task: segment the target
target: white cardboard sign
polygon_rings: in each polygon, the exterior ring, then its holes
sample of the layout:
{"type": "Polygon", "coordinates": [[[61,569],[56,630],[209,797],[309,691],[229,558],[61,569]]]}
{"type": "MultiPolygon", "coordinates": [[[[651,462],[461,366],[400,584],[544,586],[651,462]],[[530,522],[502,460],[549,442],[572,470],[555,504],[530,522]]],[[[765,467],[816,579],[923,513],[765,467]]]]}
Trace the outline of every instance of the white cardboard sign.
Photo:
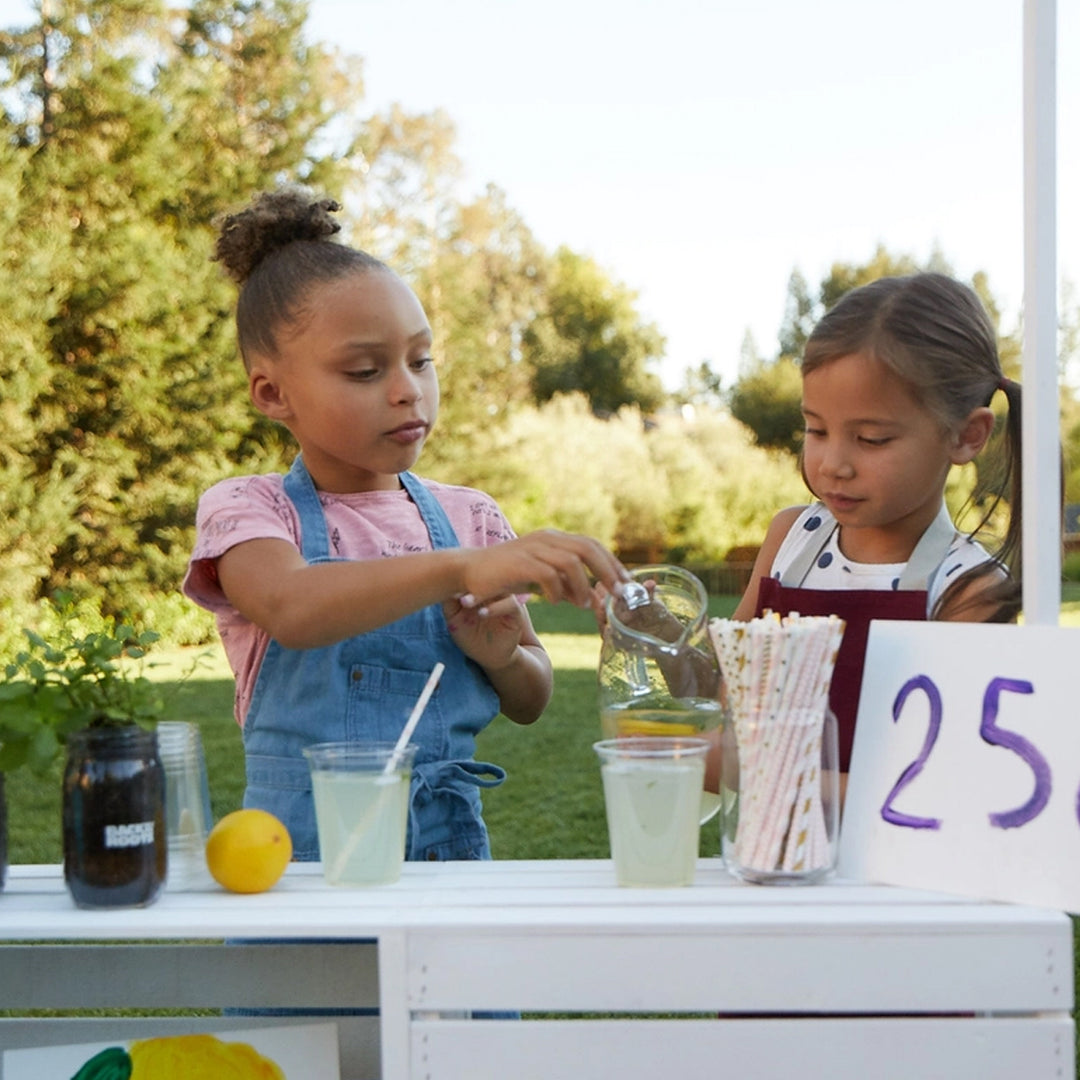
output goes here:
{"type": "Polygon", "coordinates": [[[840,841],[840,873],[851,878],[1080,912],[1080,634],[1073,628],[889,621],[871,623],[840,841]]]}

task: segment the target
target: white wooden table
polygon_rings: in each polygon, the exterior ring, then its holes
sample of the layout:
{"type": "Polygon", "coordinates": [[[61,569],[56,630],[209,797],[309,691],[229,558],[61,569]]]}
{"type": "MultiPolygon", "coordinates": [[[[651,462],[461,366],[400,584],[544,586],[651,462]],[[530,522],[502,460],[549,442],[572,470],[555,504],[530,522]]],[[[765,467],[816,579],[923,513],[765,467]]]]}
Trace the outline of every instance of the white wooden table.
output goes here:
{"type": "MultiPolygon", "coordinates": [[[[620,890],[607,860],[407,864],[399,884],[366,890],[331,889],[315,865],[294,865],[272,892],[248,897],[214,891],[167,894],[147,909],[87,912],[73,907],[56,867],[13,866],[0,902],[0,1009],[293,1007],[378,1006],[381,1016],[341,1019],[343,1078],[458,1080],[595,1077],[715,1077],[880,1080],[1074,1078],[1072,925],[1062,913],[910,890],[840,882],[803,888],[754,887],[734,882],[713,859],[703,859],[690,889],[620,890]],[[522,1010],[523,1020],[462,1018],[465,1010],[522,1010]],[[285,938],[289,944],[221,945],[224,938],[285,938]]],[[[0,1020],[0,1047],[14,1047],[255,1026],[253,1017],[0,1020]]]]}

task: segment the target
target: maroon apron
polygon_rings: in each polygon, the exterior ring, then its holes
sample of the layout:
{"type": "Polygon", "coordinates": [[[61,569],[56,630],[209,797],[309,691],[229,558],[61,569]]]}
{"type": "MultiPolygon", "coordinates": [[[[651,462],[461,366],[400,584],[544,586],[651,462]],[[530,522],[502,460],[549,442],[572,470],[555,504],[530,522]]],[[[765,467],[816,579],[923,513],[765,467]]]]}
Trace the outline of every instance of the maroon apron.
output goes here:
{"type": "Polygon", "coordinates": [[[920,539],[900,578],[898,590],[834,590],[808,589],[801,586],[836,527],[825,529],[819,543],[807,545],[780,578],[764,577],[760,580],[755,614],[759,616],[770,610],[782,615],[797,613],[801,615],[835,615],[845,620],[845,627],[830,687],[830,706],[838,721],[840,768],[843,773],[849,770],[870,623],[872,619],[925,621],[927,614],[927,581],[943,560],[957,534],[944,504],[942,510],[920,539]]]}

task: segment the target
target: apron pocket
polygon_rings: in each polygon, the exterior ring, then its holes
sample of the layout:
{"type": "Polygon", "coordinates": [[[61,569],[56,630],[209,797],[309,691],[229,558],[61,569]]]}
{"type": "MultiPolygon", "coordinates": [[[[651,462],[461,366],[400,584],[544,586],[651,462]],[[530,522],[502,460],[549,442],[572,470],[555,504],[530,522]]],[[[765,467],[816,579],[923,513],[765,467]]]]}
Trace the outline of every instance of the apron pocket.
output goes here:
{"type": "MultiPolygon", "coordinates": [[[[366,664],[355,664],[350,667],[346,721],[347,738],[351,741],[376,741],[395,742],[403,729],[430,676],[430,670],[419,671],[366,664]]],[[[420,753],[425,760],[435,760],[445,757],[448,751],[448,725],[440,700],[442,687],[440,683],[427,704],[411,740],[421,748],[420,753]]]]}

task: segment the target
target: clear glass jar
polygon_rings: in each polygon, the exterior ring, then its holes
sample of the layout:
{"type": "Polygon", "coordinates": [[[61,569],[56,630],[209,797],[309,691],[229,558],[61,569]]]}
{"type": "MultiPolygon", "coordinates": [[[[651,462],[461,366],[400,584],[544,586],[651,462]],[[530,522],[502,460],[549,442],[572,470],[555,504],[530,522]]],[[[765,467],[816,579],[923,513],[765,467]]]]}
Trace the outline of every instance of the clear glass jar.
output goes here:
{"type": "Polygon", "coordinates": [[[708,637],[708,598],[704,586],[695,576],[679,567],[658,565],[637,568],[632,573],[633,581],[644,587],[633,604],[622,594],[609,596],[605,603],[606,623],[601,649],[598,676],[602,736],[607,739],[631,735],[698,735],[716,728],[722,720],[718,691],[720,679],[717,657],[708,637]]]}
{"type": "Polygon", "coordinates": [[[158,755],[156,734],[135,725],[90,727],[69,735],[63,783],[63,841],[65,882],[77,906],[87,908],[145,906],[155,902],[167,877],[167,851],[163,768],[158,755]]]}
{"type": "MultiPolygon", "coordinates": [[[[667,565],[638,566],[631,573],[634,590],[608,595],[605,604],[606,621],[598,666],[598,682],[601,729],[604,739],[649,736],[700,736],[713,731],[725,721],[719,696],[720,678],[718,659],[708,635],[708,595],[700,579],[681,567],[667,565]]],[[[715,792],[703,790],[701,797],[701,824],[715,816],[721,804],[715,792]]]]}
{"type": "Polygon", "coordinates": [[[790,710],[777,717],[760,713],[732,717],[732,723],[724,728],[721,740],[720,796],[723,808],[721,853],[727,870],[740,879],[757,884],[792,885],[817,883],[832,875],[836,866],[840,811],[837,722],[832,710],[790,710]]]}

